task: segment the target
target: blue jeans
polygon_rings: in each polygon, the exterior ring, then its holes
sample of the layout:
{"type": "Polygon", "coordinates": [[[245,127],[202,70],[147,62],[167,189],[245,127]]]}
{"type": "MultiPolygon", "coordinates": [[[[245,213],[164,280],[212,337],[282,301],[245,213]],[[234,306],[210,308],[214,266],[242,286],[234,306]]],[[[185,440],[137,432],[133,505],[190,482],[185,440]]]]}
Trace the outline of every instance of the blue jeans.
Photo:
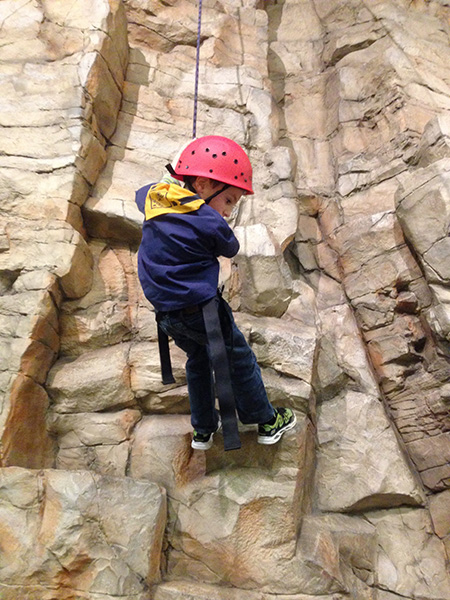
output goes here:
{"type": "MultiPolygon", "coordinates": [[[[200,310],[192,314],[183,314],[179,311],[158,314],[158,321],[161,328],[187,354],[186,373],[191,411],[191,424],[198,433],[207,434],[216,430],[218,422],[218,414],[215,408],[215,398],[214,381],[202,312],[200,310]]],[[[223,335],[229,362],[232,388],[234,393],[237,412],[241,422],[245,424],[265,423],[273,418],[274,410],[268,399],[256,358],[243,335],[236,325],[230,307],[222,298],[220,312],[223,335]]]]}

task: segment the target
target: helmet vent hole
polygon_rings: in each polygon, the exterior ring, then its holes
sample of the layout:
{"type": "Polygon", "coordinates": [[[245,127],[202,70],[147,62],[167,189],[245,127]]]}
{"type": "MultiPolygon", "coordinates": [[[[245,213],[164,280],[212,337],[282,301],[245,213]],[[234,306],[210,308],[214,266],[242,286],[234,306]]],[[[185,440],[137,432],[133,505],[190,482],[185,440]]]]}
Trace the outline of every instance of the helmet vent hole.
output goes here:
{"type": "Polygon", "coordinates": [[[192,150],[191,154],[194,155],[195,154],[195,150],[192,150]]]}
{"type": "Polygon", "coordinates": [[[209,169],[209,172],[212,173],[213,173],[213,169],[209,169]]]}
{"type": "Polygon", "coordinates": [[[207,148],[206,147],[205,152],[209,153],[207,152],[210,152],[210,150],[211,149],[207,148]]]}
{"type": "Polygon", "coordinates": [[[226,156],[227,154],[224,150],[222,153],[222,156],[226,156]]]}
{"type": "Polygon", "coordinates": [[[187,164],[185,168],[188,169],[189,169],[189,166],[187,164]]]}
{"type": "Polygon", "coordinates": [[[237,181],[238,177],[237,175],[233,177],[235,178],[233,179],[236,179],[237,181]]]}
{"type": "Polygon", "coordinates": [[[234,159],[234,164],[238,164],[238,159],[234,159]]]}
{"type": "Polygon", "coordinates": [[[241,172],[241,176],[244,176],[244,174],[245,173],[241,172]]]}
{"type": "Polygon", "coordinates": [[[214,158],[217,158],[217,154],[213,154],[212,157],[212,158],[216,159],[214,158]]]}

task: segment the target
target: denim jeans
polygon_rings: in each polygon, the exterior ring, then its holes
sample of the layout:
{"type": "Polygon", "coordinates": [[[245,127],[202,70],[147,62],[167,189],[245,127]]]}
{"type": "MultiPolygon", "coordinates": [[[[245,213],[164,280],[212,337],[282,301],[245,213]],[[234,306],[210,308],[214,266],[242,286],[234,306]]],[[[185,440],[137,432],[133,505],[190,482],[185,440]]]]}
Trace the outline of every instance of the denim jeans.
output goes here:
{"type": "MultiPolygon", "coordinates": [[[[214,381],[202,312],[198,311],[192,314],[183,314],[179,311],[165,313],[158,313],[158,323],[166,334],[173,338],[174,342],[187,354],[186,373],[191,411],[191,424],[197,432],[205,434],[215,431],[218,423],[218,414],[215,408],[215,398],[214,381]]],[[[256,358],[243,335],[236,325],[230,307],[222,298],[221,303],[220,314],[224,340],[229,362],[231,382],[239,419],[243,424],[264,423],[274,418],[274,410],[268,399],[256,358]]]]}

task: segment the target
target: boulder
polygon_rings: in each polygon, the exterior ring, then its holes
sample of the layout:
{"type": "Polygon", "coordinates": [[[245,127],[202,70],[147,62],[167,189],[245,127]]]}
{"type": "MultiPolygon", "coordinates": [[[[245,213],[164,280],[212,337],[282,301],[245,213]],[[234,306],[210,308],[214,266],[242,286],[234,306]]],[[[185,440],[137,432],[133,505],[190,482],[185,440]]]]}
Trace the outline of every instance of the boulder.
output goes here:
{"type": "Polygon", "coordinates": [[[88,469],[103,475],[120,476],[125,476],[131,444],[130,440],[137,423],[141,418],[141,411],[130,409],[111,413],[53,414],[49,420],[49,428],[52,434],[58,437],[58,452],[56,456],[56,464],[57,468],[68,470],[88,469]]]}
{"type": "Polygon", "coordinates": [[[376,397],[358,392],[348,391],[322,404],[318,409],[318,459],[316,476],[319,508],[323,511],[348,512],[408,504],[414,506],[421,505],[426,501],[422,489],[411,470],[399,446],[394,431],[390,425],[380,400],[376,397]],[[379,450],[381,443],[383,447],[383,454],[379,450]]]}
{"type": "Polygon", "coordinates": [[[7,468],[0,471],[0,501],[2,549],[2,563],[0,569],[0,588],[3,599],[8,600],[26,595],[34,599],[50,600],[58,589],[59,597],[99,598],[104,597],[119,597],[125,600],[140,598],[150,584],[160,581],[160,561],[166,510],[165,492],[153,483],[123,478],[103,477],[87,471],[27,470],[18,468],[7,468]]]}
{"type": "Polygon", "coordinates": [[[280,248],[272,238],[267,228],[263,225],[255,225],[246,227],[235,227],[235,233],[241,245],[240,252],[236,258],[240,274],[240,292],[242,308],[253,313],[280,317],[287,307],[291,298],[292,290],[290,277],[288,269],[283,259],[280,248]]]}
{"type": "Polygon", "coordinates": [[[380,511],[366,514],[367,519],[376,529],[378,542],[377,559],[378,582],[382,588],[398,596],[414,598],[421,597],[426,599],[439,598],[446,600],[450,597],[450,579],[443,555],[442,548],[442,542],[433,534],[429,515],[426,510],[404,507],[387,511],[380,511]],[[412,546],[415,550],[414,554],[410,551],[412,546]]]}
{"type": "Polygon", "coordinates": [[[249,341],[259,363],[263,367],[267,367],[289,377],[293,377],[307,383],[311,382],[317,331],[315,327],[302,325],[294,320],[279,320],[269,317],[255,317],[238,315],[238,323],[247,333],[249,341]]]}
{"type": "Polygon", "coordinates": [[[131,406],[135,404],[134,395],[131,389],[129,368],[128,364],[129,344],[119,344],[83,354],[73,360],[62,359],[57,362],[51,370],[47,382],[47,389],[51,398],[55,411],[61,413],[74,413],[93,412],[108,409],[112,410],[131,406]]]}

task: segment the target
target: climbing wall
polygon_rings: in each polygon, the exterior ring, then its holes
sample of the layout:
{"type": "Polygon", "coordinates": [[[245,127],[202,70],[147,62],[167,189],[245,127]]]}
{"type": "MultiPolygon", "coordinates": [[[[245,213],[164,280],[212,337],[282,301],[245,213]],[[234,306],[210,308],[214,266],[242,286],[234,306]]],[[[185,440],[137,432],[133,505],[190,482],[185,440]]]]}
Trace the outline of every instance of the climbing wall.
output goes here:
{"type": "Polygon", "coordinates": [[[241,427],[242,450],[224,453],[220,433],[209,452],[192,451],[183,354],[173,348],[176,385],[161,385],[154,315],[140,289],[135,268],[142,219],[134,204],[134,190],[159,178],[192,132],[198,6],[195,0],[81,0],[71,3],[5,0],[0,4],[2,84],[0,111],[0,322],[1,453],[0,488],[0,597],[5,600],[276,600],[450,600],[450,446],[448,406],[450,395],[450,247],[450,67],[448,62],[450,6],[444,0],[203,0],[197,135],[224,134],[246,147],[254,167],[255,196],[244,198],[231,221],[242,248],[235,260],[222,262],[222,278],[237,321],[257,356],[271,402],[295,409],[299,425],[272,448],[259,446],[254,426],[241,427]]]}

